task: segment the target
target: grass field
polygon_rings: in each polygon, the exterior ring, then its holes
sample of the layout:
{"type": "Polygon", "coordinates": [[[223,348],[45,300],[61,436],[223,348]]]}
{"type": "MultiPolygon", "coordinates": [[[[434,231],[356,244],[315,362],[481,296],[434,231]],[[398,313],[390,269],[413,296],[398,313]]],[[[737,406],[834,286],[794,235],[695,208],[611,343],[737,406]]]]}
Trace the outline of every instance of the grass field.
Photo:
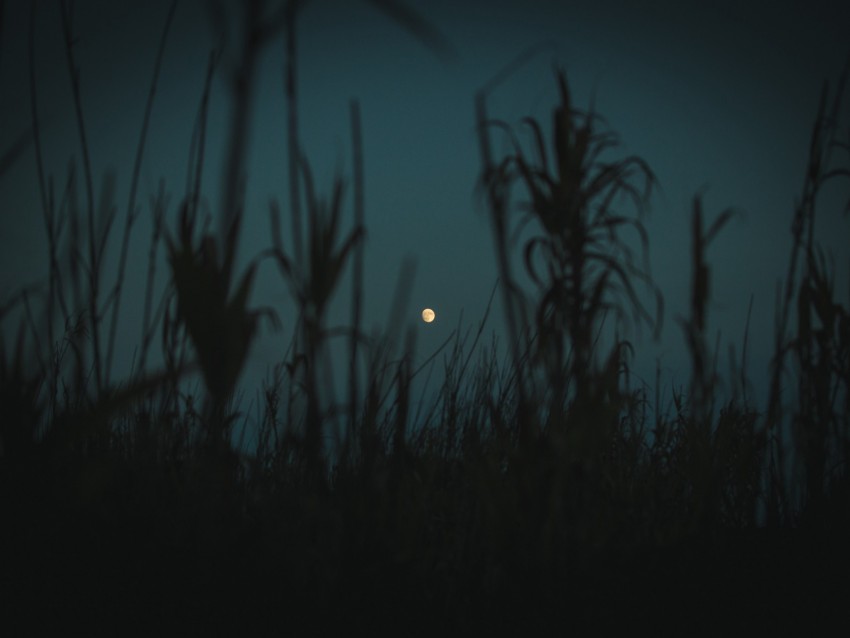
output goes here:
{"type": "MultiPolygon", "coordinates": [[[[825,91],[813,126],[804,190],[790,215],[789,259],[776,312],[774,357],[749,364],[767,370],[772,383],[765,406],[748,401],[746,378],[723,378],[733,397],[720,399],[717,353],[706,330],[711,278],[710,247],[733,213],[706,211],[695,196],[692,218],[690,314],[680,325],[691,363],[690,383],[665,411],[657,392],[628,383],[634,345],[619,336],[638,326],[654,331],[663,316],[663,298],[643,264],[650,245],[642,222],[656,179],[640,156],[617,157],[616,136],[573,102],[565,74],[555,73],[560,98],[549,123],[528,119],[519,130],[490,116],[485,88],[476,95],[481,161],[479,192],[491,218],[508,355],[498,355],[484,328],[457,335],[440,351],[446,374],[426,426],[415,418],[413,335],[368,336],[361,325],[365,219],[359,106],[351,104],[353,194],[347,199],[340,179],[328,193],[318,193],[298,139],[295,82],[288,85],[290,199],[270,209],[271,241],[242,271],[236,254],[244,212],[239,190],[251,102],[249,80],[235,84],[221,219],[205,220],[200,201],[210,80],[220,69],[213,53],[196,126],[194,161],[183,197],[154,194],[146,289],[125,291],[127,243],[140,213],[137,160],[124,219],[113,205],[96,205],[88,158],[57,194],[40,174],[50,274],[39,295],[26,290],[2,303],[0,361],[0,544],[3,613],[17,634],[85,625],[122,633],[340,630],[360,626],[408,634],[499,629],[584,631],[664,625],[691,634],[736,625],[756,631],[845,618],[850,562],[850,303],[834,288],[834,270],[814,239],[815,216],[843,214],[819,208],[817,195],[826,183],[850,177],[844,77],[825,91]],[[241,416],[233,396],[259,327],[276,321],[275,309],[252,304],[252,285],[260,258],[274,262],[299,318],[293,342],[264,386],[255,445],[239,444],[241,416]],[[334,398],[327,392],[329,340],[327,309],[342,285],[352,289],[351,323],[344,329],[346,388],[334,398]],[[129,294],[143,299],[143,330],[132,374],[117,379],[113,363],[121,305],[129,294]],[[116,272],[102,270],[107,244],[123,255],[116,272]],[[510,238],[521,222],[529,231],[519,253],[510,238]],[[153,283],[156,269],[168,271],[169,285],[158,291],[153,283]],[[204,381],[200,398],[187,389],[191,373],[204,381]]],[[[263,37],[246,38],[239,78],[250,78],[257,48],[280,31],[292,42],[297,4],[275,25],[246,10],[244,25],[263,37]]],[[[430,46],[439,47],[426,22],[403,23],[430,46]]],[[[37,95],[33,92],[33,143],[42,170],[37,95]]],[[[137,154],[141,159],[157,76],[155,72],[137,154]]],[[[74,69],[71,24],[65,20],[68,63],[74,69]]],[[[22,151],[4,148],[3,172],[22,151]]],[[[297,60],[292,46],[286,60],[293,74],[297,60]]]]}

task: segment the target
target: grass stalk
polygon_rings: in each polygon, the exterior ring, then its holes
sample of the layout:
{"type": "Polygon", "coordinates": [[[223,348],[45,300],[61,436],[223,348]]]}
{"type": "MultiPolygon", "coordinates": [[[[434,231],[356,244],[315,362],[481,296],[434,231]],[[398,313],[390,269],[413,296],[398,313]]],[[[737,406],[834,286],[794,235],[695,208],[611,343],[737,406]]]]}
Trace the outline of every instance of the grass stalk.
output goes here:
{"type": "Polygon", "coordinates": [[[133,226],[139,214],[136,207],[137,192],[148,129],[165,50],[167,38],[178,4],[177,0],[171,1],[156,53],[153,73],[145,106],[142,124],[132,174],[118,264],[115,283],[111,292],[112,313],[110,322],[105,365],[105,381],[109,384],[123,288],[130,238],[133,226]]]}
{"type": "Polygon", "coordinates": [[[80,75],[74,56],[74,38],[72,26],[72,8],[67,0],[61,0],[60,10],[66,58],[71,85],[75,113],[82,154],[83,174],[86,192],[86,215],[88,235],[88,260],[87,264],[89,288],[88,295],[88,303],[89,323],[93,349],[93,366],[97,395],[102,391],[104,381],[101,351],[100,318],[99,308],[101,264],[102,255],[97,248],[103,243],[98,240],[95,225],[95,218],[92,169],[81,100],[80,75]]]}

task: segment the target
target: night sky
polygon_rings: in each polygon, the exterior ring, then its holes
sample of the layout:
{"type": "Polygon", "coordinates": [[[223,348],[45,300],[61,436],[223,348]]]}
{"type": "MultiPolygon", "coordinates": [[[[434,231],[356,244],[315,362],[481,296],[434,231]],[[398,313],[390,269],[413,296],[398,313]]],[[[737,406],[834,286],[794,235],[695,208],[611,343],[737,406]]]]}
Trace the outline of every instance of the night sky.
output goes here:
{"type": "MultiPolygon", "coordinates": [[[[578,107],[593,105],[622,140],[622,152],[643,155],[660,181],[648,221],[652,273],[667,302],[661,343],[653,344],[645,330],[638,346],[637,372],[651,382],[656,358],[660,356],[666,380],[685,381],[688,368],[677,318],[687,312],[690,269],[689,223],[692,198],[702,192],[709,219],[730,205],[740,212],[708,249],[712,273],[711,335],[721,329],[723,371],[729,342],[740,352],[750,295],[754,294],[748,369],[760,397],[770,355],[777,281],[785,275],[793,204],[803,184],[809,136],[823,80],[835,83],[849,49],[850,5],[843,1],[697,2],[666,1],[412,0],[406,2],[441,31],[454,53],[437,55],[368,2],[316,0],[305,8],[298,31],[300,136],[321,193],[327,193],[337,172],[348,178],[346,224],[352,223],[350,101],[357,98],[362,110],[367,228],[365,326],[385,326],[399,271],[408,256],[417,266],[405,321],[418,328],[417,357],[423,361],[458,325],[473,326],[481,320],[497,275],[486,208],[476,190],[479,162],[473,103],[475,91],[524,50],[539,45],[538,53],[493,92],[489,113],[515,126],[528,114],[548,125],[557,96],[553,65],[565,68],[578,107]],[[426,326],[417,317],[424,306],[435,308],[438,320],[426,326]]],[[[115,245],[123,222],[131,171],[158,42],[170,2],[77,1],[75,5],[76,50],[96,187],[108,171],[115,171],[118,211],[115,245]]],[[[139,337],[139,311],[150,228],[148,203],[163,178],[171,194],[170,229],[176,228],[176,204],[184,188],[191,136],[213,37],[204,2],[181,1],[169,36],[143,164],[139,203],[145,207],[130,253],[131,270],[121,328],[122,359],[128,366],[139,337]]],[[[288,205],[282,36],[265,48],[258,79],[248,161],[247,210],[240,255],[245,261],[269,247],[268,204],[271,196],[288,205]]],[[[32,146],[0,180],[0,299],[7,299],[24,285],[47,280],[47,259],[32,146]]],[[[47,173],[63,184],[71,156],[80,154],[58,12],[53,3],[39,3],[35,25],[35,69],[47,173]]],[[[5,1],[0,48],[0,147],[4,152],[31,123],[27,55],[30,2],[5,1]]],[[[292,305],[278,272],[266,261],[255,290],[255,303],[275,306],[284,330],[274,335],[267,324],[255,345],[245,383],[255,383],[282,355],[292,327],[292,305]]],[[[204,193],[216,215],[228,108],[226,86],[219,76],[212,97],[204,193]]],[[[847,299],[848,219],[839,212],[847,187],[826,192],[818,230],[837,261],[839,298],[847,299]]],[[[331,325],[348,322],[347,280],[331,313],[331,325]]],[[[489,328],[503,334],[502,313],[496,302],[489,328]]]]}

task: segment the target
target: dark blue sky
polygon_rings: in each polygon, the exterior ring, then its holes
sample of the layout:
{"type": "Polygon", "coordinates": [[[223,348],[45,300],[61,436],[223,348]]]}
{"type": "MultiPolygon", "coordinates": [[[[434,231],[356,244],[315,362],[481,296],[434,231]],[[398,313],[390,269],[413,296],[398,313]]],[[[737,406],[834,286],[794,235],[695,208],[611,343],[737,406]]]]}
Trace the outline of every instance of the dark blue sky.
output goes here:
{"type": "MultiPolygon", "coordinates": [[[[850,10],[846,2],[620,1],[407,1],[441,31],[457,52],[452,60],[441,59],[367,2],[316,0],[306,7],[299,30],[301,140],[314,168],[320,190],[327,192],[337,169],[350,176],[349,101],[361,101],[366,175],[366,326],[384,325],[400,266],[408,255],[417,261],[408,316],[413,323],[424,305],[437,310],[437,322],[419,330],[419,359],[426,357],[455,327],[462,311],[467,326],[480,321],[496,277],[489,227],[483,205],[474,191],[479,165],[472,96],[497,71],[530,46],[542,45],[541,52],[492,94],[491,114],[515,125],[527,114],[548,122],[557,97],[552,62],[565,68],[578,106],[594,104],[623,142],[623,152],[642,154],[660,181],[649,221],[652,272],[666,299],[665,327],[660,345],[642,340],[637,370],[651,378],[656,355],[670,376],[687,372],[677,318],[687,310],[690,203],[701,191],[710,217],[730,205],[742,211],[708,250],[713,271],[712,329],[722,329],[723,357],[730,342],[740,351],[750,293],[755,294],[750,342],[750,373],[758,385],[770,355],[776,283],[786,270],[793,202],[802,187],[809,134],[823,80],[835,81],[849,49],[850,10]]],[[[75,25],[84,105],[95,178],[116,171],[119,219],[123,218],[132,164],[157,45],[169,1],[119,2],[77,0],[75,25]]],[[[169,38],[142,171],[142,205],[164,178],[175,203],[183,189],[191,135],[212,36],[203,2],[181,2],[169,38]]],[[[242,256],[251,256],[268,247],[268,200],[273,196],[288,202],[281,39],[269,45],[261,62],[247,170],[249,180],[242,256]]],[[[30,149],[0,181],[0,297],[5,299],[23,284],[46,278],[46,247],[38,200],[34,153],[30,149]]],[[[52,3],[40,3],[36,24],[36,68],[47,169],[62,183],[71,154],[80,156],[58,15],[52,3]]],[[[6,0],[0,51],[0,148],[6,149],[30,121],[27,51],[29,2],[6,0]]],[[[291,324],[285,285],[270,265],[260,273],[256,301],[276,306],[284,320],[284,333],[264,336],[255,347],[248,378],[256,378],[279,357],[291,324]]],[[[137,343],[141,283],[149,229],[146,210],[132,246],[130,291],[122,327],[127,361],[137,343]]],[[[220,80],[213,95],[205,195],[217,201],[228,109],[227,95],[220,80]]],[[[838,260],[840,290],[847,291],[848,227],[836,204],[845,192],[828,192],[819,229],[838,260]]],[[[332,316],[335,323],[348,321],[345,290],[332,316]]],[[[492,328],[501,333],[501,313],[497,307],[492,328]]]]}

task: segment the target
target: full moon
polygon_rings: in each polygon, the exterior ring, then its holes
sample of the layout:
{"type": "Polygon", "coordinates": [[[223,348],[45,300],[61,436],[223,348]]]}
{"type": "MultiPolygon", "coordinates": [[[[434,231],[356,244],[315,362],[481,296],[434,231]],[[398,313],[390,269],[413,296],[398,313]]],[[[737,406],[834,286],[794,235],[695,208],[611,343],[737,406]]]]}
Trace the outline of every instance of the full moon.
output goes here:
{"type": "Polygon", "coordinates": [[[433,322],[436,316],[434,311],[430,308],[426,308],[422,311],[421,315],[424,322],[429,323],[433,322]]]}

